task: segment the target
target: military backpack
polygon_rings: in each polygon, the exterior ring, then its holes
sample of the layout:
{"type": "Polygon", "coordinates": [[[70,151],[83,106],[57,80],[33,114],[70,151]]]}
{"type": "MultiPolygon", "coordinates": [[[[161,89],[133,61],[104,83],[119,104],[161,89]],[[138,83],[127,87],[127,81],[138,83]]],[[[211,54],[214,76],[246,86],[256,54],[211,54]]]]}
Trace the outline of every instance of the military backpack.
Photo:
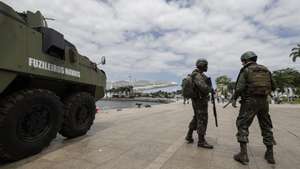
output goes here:
{"type": "Polygon", "coordinates": [[[247,90],[250,95],[261,95],[265,96],[270,94],[272,90],[271,74],[268,69],[264,66],[263,65],[253,64],[254,65],[250,65],[246,68],[248,69],[247,78],[247,90]]]}
{"type": "Polygon", "coordinates": [[[194,79],[192,75],[188,74],[182,81],[182,93],[183,97],[188,98],[193,98],[197,97],[197,94],[196,94],[194,81],[193,79],[194,79]]]}

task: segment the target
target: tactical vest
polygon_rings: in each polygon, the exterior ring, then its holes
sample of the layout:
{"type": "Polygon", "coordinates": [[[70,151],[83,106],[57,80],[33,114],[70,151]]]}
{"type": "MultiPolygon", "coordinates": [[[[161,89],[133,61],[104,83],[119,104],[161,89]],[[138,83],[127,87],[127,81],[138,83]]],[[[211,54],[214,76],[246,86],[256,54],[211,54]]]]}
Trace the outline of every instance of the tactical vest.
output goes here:
{"type": "Polygon", "coordinates": [[[265,96],[270,94],[272,90],[272,88],[271,75],[269,71],[265,66],[256,64],[251,64],[246,68],[247,70],[246,82],[247,84],[246,93],[250,95],[254,95],[265,96]]]}
{"type": "Polygon", "coordinates": [[[182,81],[182,95],[186,98],[193,98],[197,97],[197,93],[195,91],[195,85],[193,81],[193,77],[191,75],[187,75],[187,77],[185,77],[182,81]]]}

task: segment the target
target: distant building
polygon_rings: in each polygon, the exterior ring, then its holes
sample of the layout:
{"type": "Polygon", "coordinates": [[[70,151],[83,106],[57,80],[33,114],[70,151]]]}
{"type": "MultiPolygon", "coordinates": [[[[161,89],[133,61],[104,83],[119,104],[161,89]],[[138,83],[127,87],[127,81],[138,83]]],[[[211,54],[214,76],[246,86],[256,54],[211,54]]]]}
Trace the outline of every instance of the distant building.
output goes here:
{"type": "Polygon", "coordinates": [[[152,82],[150,81],[144,80],[140,80],[133,82],[131,82],[123,80],[122,81],[108,82],[107,81],[107,85],[106,89],[108,90],[113,88],[117,88],[129,86],[133,86],[133,89],[136,91],[143,91],[153,89],[169,88],[170,87],[178,86],[179,85],[175,82],[157,81],[152,82]]]}

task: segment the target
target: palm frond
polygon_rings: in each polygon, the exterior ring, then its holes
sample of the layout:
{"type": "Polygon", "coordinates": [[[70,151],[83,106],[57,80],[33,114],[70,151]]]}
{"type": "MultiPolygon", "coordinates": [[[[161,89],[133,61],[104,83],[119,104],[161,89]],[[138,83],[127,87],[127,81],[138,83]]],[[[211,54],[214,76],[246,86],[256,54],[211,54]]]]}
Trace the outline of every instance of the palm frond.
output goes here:
{"type": "Polygon", "coordinates": [[[292,56],[294,57],[292,59],[294,63],[299,56],[300,58],[300,54],[299,53],[292,56]]]}
{"type": "Polygon", "coordinates": [[[293,56],[292,61],[295,62],[297,57],[298,56],[293,56]]]}
{"type": "Polygon", "coordinates": [[[300,57],[300,44],[297,44],[297,46],[293,48],[292,49],[290,54],[289,57],[292,57],[292,61],[295,62],[298,57],[300,57]]]}
{"type": "Polygon", "coordinates": [[[295,55],[296,55],[300,52],[292,52],[290,55],[290,56],[295,55]]]}
{"type": "Polygon", "coordinates": [[[297,53],[291,56],[295,57],[300,57],[300,54],[299,53],[297,53]]]}

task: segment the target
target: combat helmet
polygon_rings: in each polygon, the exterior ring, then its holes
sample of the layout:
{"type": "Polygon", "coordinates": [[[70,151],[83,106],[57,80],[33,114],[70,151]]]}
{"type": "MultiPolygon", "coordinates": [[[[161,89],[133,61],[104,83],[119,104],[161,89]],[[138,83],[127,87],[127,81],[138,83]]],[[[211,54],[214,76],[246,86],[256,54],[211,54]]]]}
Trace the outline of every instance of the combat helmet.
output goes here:
{"type": "Polygon", "coordinates": [[[201,67],[208,64],[207,60],[202,58],[201,58],[197,60],[195,65],[197,66],[195,67],[199,67],[200,66],[201,67]]]}
{"type": "Polygon", "coordinates": [[[245,52],[245,53],[241,55],[241,61],[252,60],[256,61],[257,60],[257,56],[254,52],[250,51],[249,51],[245,52]]]}

